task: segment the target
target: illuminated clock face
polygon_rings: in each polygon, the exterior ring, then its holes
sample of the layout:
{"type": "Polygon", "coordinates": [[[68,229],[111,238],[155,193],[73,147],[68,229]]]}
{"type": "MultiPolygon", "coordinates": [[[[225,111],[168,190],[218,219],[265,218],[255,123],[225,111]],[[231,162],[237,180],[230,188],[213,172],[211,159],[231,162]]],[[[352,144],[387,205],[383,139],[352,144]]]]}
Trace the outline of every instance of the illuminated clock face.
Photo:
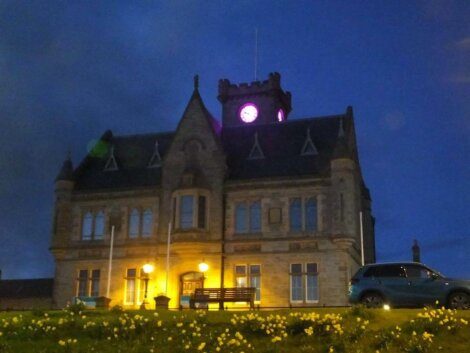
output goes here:
{"type": "Polygon", "coordinates": [[[279,122],[280,122],[284,121],[285,117],[285,115],[283,109],[279,109],[277,114],[277,118],[279,122]]]}
{"type": "Polygon", "coordinates": [[[242,121],[246,123],[250,123],[254,121],[258,116],[258,109],[255,104],[251,103],[246,103],[240,108],[239,115],[242,121]]]}

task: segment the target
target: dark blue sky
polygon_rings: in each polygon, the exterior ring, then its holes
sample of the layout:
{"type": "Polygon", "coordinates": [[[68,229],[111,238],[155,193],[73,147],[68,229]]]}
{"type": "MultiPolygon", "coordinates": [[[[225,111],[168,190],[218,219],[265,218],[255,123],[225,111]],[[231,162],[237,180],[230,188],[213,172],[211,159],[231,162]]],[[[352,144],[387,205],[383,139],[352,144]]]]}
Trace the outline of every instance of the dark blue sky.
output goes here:
{"type": "Polygon", "coordinates": [[[290,119],[342,113],[349,104],[354,108],[360,156],[365,179],[372,193],[379,261],[409,260],[412,241],[415,237],[421,244],[423,261],[449,275],[470,278],[470,170],[469,166],[470,102],[470,4],[466,1],[226,1],[128,1],[1,1],[0,6],[0,266],[5,278],[53,276],[53,261],[48,251],[53,200],[53,181],[68,149],[72,150],[75,165],[84,157],[89,143],[109,128],[118,134],[174,130],[191,95],[193,74],[200,73],[201,94],[213,115],[220,118],[220,106],[216,99],[218,78],[228,78],[234,82],[253,81],[254,27],[259,30],[259,76],[264,79],[271,70],[281,72],[283,87],[293,93],[293,109],[290,119]]]}

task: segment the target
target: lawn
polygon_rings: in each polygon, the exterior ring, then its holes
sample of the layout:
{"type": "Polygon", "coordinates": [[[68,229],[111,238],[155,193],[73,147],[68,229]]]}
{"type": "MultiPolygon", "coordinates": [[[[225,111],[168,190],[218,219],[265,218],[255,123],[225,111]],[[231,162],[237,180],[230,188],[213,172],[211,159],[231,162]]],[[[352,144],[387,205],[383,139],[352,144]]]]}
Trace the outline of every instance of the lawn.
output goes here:
{"type": "Polygon", "coordinates": [[[87,311],[76,306],[62,311],[6,312],[0,313],[0,352],[17,353],[64,352],[109,352],[162,353],[194,352],[329,352],[373,352],[470,352],[470,311],[455,311],[436,309],[413,310],[409,309],[375,310],[358,307],[346,309],[333,309],[327,308],[296,310],[225,312],[189,311],[182,312],[164,311],[87,311]]]}

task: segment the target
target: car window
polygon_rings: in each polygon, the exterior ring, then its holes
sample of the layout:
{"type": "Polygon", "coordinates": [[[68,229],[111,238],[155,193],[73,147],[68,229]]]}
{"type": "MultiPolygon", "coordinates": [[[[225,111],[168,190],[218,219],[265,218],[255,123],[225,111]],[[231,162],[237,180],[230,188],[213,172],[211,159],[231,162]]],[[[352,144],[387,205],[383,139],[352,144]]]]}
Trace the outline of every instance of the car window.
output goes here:
{"type": "Polygon", "coordinates": [[[415,265],[405,265],[407,277],[412,278],[430,278],[431,276],[431,271],[424,267],[415,265]]]}
{"type": "Polygon", "coordinates": [[[403,266],[399,265],[384,265],[382,266],[378,266],[376,267],[374,276],[377,277],[405,277],[405,272],[403,266]]]}
{"type": "Polygon", "coordinates": [[[366,277],[374,277],[375,275],[375,271],[376,267],[371,267],[369,268],[365,271],[365,272],[363,276],[366,277]]]}

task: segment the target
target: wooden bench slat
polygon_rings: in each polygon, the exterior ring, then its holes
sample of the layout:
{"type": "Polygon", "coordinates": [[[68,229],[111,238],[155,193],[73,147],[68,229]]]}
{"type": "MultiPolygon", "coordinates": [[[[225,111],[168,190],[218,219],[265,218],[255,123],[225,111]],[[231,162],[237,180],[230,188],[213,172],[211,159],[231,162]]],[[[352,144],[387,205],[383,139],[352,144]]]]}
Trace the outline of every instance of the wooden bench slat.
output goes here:
{"type": "Polygon", "coordinates": [[[254,308],[254,299],[256,291],[256,288],[252,287],[243,287],[241,288],[197,288],[192,296],[190,300],[190,306],[193,308],[196,302],[200,303],[219,302],[222,306],[222,303],[227,302],[249,302],[251,307],[254,308]]]}

